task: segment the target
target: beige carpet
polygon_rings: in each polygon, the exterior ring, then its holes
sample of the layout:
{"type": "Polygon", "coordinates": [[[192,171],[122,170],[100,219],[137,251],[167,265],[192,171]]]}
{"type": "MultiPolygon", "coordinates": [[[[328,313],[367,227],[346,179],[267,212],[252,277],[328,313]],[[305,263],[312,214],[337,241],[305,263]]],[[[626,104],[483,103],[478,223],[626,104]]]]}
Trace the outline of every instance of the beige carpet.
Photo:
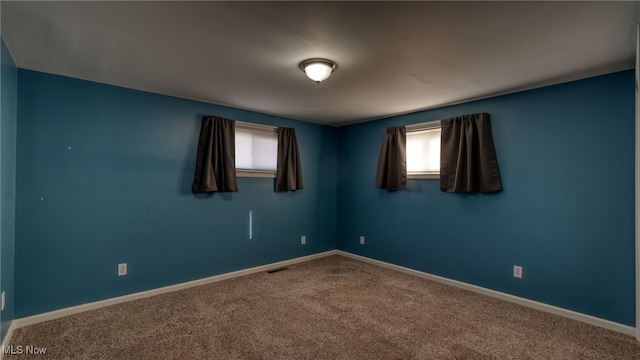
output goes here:
{"type": "Polygon", "coordinates": [[[45,355],[8,355],[4,359],[185,359],[526,359],[640,359],[640,344],[632,337],[426,280],[339,256],[332,256],[291,266],[286,270],[270,274],[261,273],[108,307],[18,329],[10,343],[25,350],[27,345],[48,348],[45,355]]]}

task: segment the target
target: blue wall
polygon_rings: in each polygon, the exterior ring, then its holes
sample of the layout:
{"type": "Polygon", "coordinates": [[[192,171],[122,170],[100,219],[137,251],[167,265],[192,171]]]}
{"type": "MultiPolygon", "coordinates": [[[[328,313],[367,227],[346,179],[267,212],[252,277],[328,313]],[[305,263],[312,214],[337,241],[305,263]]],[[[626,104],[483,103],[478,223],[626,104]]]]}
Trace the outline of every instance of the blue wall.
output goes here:
{"type": "Polygon", "coordinates": [[[336,245],[337,167],[337,129],[308,123],[25,70],[18,70],[18,186],[16,264],[16,318],[71,306],[333,249],[336,245]],[[196,149],[201,117],[208,114],[243,121],[295,128],[301,152],[305,189],[294,193],[274,193],[274,179],[241,178],[238,193],[195,197],[190,190],[195,164],[196,149]],[[128,262],[129,275],[116,277],[116,263],[128,262]],[[254,239],[248,239],[248,211],[254,214],[254,239]],[[300,235],[307,235],[307,245],[300,245],[300,235]]]}
{"type": "Polygon", "coordinates": [[[338,248],[343,250],[595,316],[631,326],[635,326],[634,224],[634,72],[627,71],[575,82],[340,128],[338,140],[339,155],[338,186],[338,248]],[[470,195],[442,193],[437,180],[410,180],[407,192],[388,192],[373,188],[377,158],[385,127],[435,120],[477,112],[490,112],[494,138],[504,191],[495,195],[470,195]],[[523,266],[524,278],[519,280],[512,277],[513,264],[523,266]],[[366,245],[358,245],[359,234],[366,236],[366,245]]]}
{"type": "Polygon", "coordinates": [[[629,325],[635,326],[634,255],[634,75],[629,71],[336,129],[277,117],[18,69],[17,240],[15,254],[15,316],[21,317],[336,248],[629,325]],[[386,127],[434,120],[475,112],[490,112],[504,191],[494,195],[465,195],[440,193],[438,180],[409,180],[409,191],[392,193],[373,188],[379,147],[386,127]],[[203,197],[190,194],[200,118],[205,113],[244,121],[296,128],[302,155],[306,189],[298,193],[274,194],[272,179],[239,179],[240,193],[203,197]],[[254,212],[256,238],[248,240],[248,211],[254,212]],[[118,262],[129,263],[129,276],[115,277],[118,262]],[[512,265],[524,266],[524,279],[512,278],[512,265]],[[298,244],[301,234],[309,238],[306,246],[298,244]],[[366,246],[358,245],[359,235],[366,235],[366,246]]]}
{"type": "Polygon", "coordinates": [[[17,106],[17,69],[3,39],[0,39],[0,161],[0,289],[6,293],[6,308],[1,312],[0,341],[4,339],[8,328],[14,317],[14,263],[16,186],[16,148],[17,106]]]}

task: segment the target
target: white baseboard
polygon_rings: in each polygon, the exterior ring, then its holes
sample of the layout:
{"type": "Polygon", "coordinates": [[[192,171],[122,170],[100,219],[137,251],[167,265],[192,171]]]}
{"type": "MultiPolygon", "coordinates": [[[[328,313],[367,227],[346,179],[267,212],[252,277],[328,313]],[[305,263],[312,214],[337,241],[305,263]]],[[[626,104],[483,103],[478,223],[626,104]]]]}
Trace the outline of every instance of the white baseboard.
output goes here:
{"type": "Polygon", "coordinates": [[[339,250],[337,250],[337,254],[354,259],[391,269],[410,274],[448,285],[460,288],[481,294],[515,303],[539,310],[568,318],[604,328],[636,337],[636,328],[566,309],[523,298],[458,281],[427,273],[393,264],[381,261],[339,250]]]}
{"type": "MultiPolygon", "coordinates": [[[[496,291],[404,267],[339,250],[331,250],[324,252],[241,270],[160,288],[122,296],[66,308],[14,320],[11,324],[3,341],[2,345],[8,345],[12,334],[15,329],[22,327],[116,304],[180,290],[264,271],[268,271],[277,268],[333,255],[339,255],[413,275],[467,290],[529,307],[568,318],[633,336],[636,336],[636,328],[607,320],[546,304],[496,291]]],[[[0,360],[2,360],[2,354],[0,354],[0,360]]]]}
{"type": "Polygon", "coordinates": [[[222,274],[196,280],[145,291],[117,297],[75,306],[13,320],[12,325],[18,328],[43,322],[111,305],[176,291],[202,285],[251,274],[271,270],[277,268],[324,257],[337,254],[337,249],[310,255],[264,265],[222,274]]]}
{"type": "Polygon", "coordinates": [[[15,320],[13,320],[10,324],[8,328],[4,338],[1,343],[0,360],[2,360],[4,355],[4,351],[5,347],[9,346],[10,341],[15,328],[17,328],[15,320]]]}

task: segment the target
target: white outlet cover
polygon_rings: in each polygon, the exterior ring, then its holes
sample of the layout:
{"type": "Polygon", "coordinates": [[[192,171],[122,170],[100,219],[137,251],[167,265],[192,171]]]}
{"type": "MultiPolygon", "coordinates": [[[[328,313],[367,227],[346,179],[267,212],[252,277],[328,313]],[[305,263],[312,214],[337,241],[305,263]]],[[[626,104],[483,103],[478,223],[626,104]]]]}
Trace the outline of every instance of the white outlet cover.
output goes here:
{"type": "Polygon", "coordinates": [[[118,264],[118,276],[122,276],[127,275],[127,263],[120,263],[122,264],[118,264]]]}
{"type": "Polygon", "coordinates": [[[514,266],[513,271],[513,276],[517,278],[522,278],[522,267],[520,266],[514,266]]]}
{"type": "Polygon", "coordinates": [[[364,245],[365,243],[365,238],[364,236],[360,236],[360,244],[364,245]]]}
{"type": "Polygon", "coordinates": [[[301,236],[301,244],[306,244],[306,236],[301,236]]]}
{"type": "Polygon", "coordinates": [[[4,310],[6,305],[6,296],[5,291],[2,291],[1,296],[1,310],[4,310]]]}

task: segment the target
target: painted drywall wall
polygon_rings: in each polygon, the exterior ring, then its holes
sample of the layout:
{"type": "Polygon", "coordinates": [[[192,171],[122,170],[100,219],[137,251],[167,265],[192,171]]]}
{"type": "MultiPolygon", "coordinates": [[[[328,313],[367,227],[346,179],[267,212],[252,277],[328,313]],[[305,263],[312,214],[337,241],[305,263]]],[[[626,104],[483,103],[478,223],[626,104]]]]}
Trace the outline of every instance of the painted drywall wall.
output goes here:
{"type": "Polygon", "coordinates": [[[17,117],[17,69],[10,53],[5,45],[4,40],[0,38],[0,205],[0,291],[5,291],[6,301],[5,309],[1,312],[0,341],[4,340],[7,331],[14,317],[14,263],[16,186],[16,139],[17,117]]]}
{"type": "Polygon", "coordinates": [[[633,189],[633,73],[623,72],[566,84],[335,129],[292,120],[29,71],[18,70],[18,218],[16,258],[16,318],[336,248],[347,251],[634,326],[633,189]],[[392,193],[374,189],[375,163],[386,126],[424,122],[462,114],[489,111],[505,191],[495,195],[441,194],[437,180],[410,180],[408,192],[392,193]],[[240,193],[202,197],[190,193],[200,115],[212,114],[239,120],[296,128],[301,146],[306,188],[300,193],[274,194],[272,179],[240,179],[240,193]],[[129,275],[119,278],[115,275],[117,262],[129,262],[129,275]],[[248,211],[254,213],[254,240],[248,240],[248,211]],[[512,278],[512,265],[524,266],[524,279],[512,278]],[[299,245],[299,236],[307,234],[307,246],[299,245]],[[358,245],[359,235],[367,236],[365,246],[358,245]]]}
{"type": "Polygon", "coordinates": [[[634,257],[634,71],[626,71],[579,81],[341,128],[338,137],[339,158],[338,175],[338,248],[350,252],[625,324],[635,327],[634,257]],[[374,188],[377,157],[386,127],[430,121],[477,112],[490,113],[494,139],[504,191],[496,195],[442,193],[437,180],[409,180],[408,191],[390,192],[374,188]],[[522,265],[524,277],[516,280],[512,275],[514,265],[522,265]],[[359,245],[359,235],[365,235],[365,245],[359,245]]]}
{"type": "Polygon", "coordinates": [[[18,159],[16,273],[16,318],[23,317],[57,309],[329,250],[336,248],[337,156],[337,130],[333,128],[245,111],[20,69],[18,73],[18,159]],[[297,192],[274,193],[274,179],[243,178],[238,181],[239,192],[206,196],[191,193],[201,115],[215,115],[242,121],[295,128],[302,161],[305,189],[297,192]],[[128,263],[128,276],[116,277],[117,263],[128,263]],[[249,211],[253,213],[253,239],[249,239],[249,211]],[[307,245],[300,245],[301,235],[307,235],[307,245]]]}

